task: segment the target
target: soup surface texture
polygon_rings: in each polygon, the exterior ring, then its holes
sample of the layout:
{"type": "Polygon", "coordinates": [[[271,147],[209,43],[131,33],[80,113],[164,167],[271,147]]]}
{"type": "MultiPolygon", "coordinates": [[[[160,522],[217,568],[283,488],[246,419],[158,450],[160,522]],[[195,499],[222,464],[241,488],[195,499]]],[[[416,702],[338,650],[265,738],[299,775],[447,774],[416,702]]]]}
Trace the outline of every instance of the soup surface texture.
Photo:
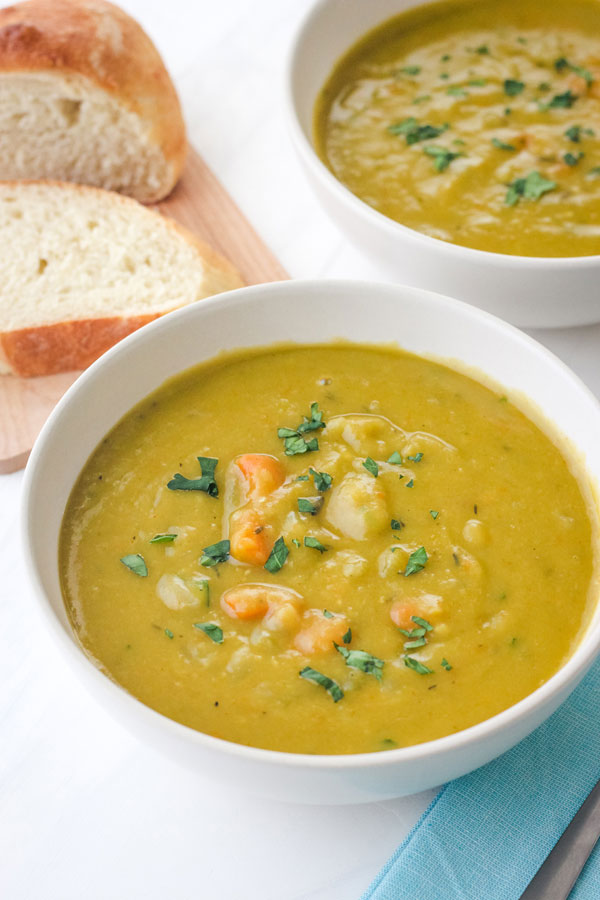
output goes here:
{"type": "Polygon", "coordinates": [[[593,561],[590,517],[578,483],[555,444],[505,397],[448,367],[392,349],[339,343],[312,347],[278,347],[220,357],[170,380],[127,415],[97,448],[82,472],[66,508],[60,544],[60,565],[67,608],[84,648],[112,678],[149,706],[200,731],[239,743],[286,751],[329,754],[377,751],[422,742],[466,728],[512,705],[546,681],[571,653],[587,621],[593,561]]]}
{"type": "Polygon", "coordinates": [[[338,63],[318,99],[315,114],[315,140],[318,153],[341,182],[379,212],[426,235],[478,249],[518,255],[550,257],[581,256],[600,254],[600,1],[591,0],[446,0],[408,11],[372,31],[338,63]]]}

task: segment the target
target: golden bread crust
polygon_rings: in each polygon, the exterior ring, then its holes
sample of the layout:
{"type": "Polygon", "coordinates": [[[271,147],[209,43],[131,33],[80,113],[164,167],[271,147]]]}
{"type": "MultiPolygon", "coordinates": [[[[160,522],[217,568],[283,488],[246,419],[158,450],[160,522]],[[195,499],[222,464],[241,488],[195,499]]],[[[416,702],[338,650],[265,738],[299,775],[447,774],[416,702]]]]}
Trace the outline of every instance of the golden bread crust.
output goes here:
{"type": "Polygon", "coordinates": [[[140,116],[146,124],[151,141],[161,148],[170,172],[170,180],[159,196],[148,198],[155,201],[169,193],[181,174],[187,150],[185,127],[177,94],[161,58],[153,43],[136,21],[116,6],[104,0],[28,0],[0,9],[0,72],[40,72],[82,76],[110,94],[126,108],[140,116]]]}

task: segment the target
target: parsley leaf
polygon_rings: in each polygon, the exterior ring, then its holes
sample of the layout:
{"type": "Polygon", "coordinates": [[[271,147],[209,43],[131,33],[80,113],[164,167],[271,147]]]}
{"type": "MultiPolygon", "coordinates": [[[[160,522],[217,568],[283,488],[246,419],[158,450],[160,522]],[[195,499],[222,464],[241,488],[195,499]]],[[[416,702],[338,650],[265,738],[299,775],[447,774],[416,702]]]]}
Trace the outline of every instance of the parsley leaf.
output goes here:
{"type": "Polygon", "coordinates": [[[421,628],[424,628],[427,633],[433,631],[433,626],[426,620],[421,617],[417,616],[411,616],[411,620],[417,625],[421,628]]]}
{"type": "Polygon", "coordinates": [[[315,538],[309,535],[304,537],[304,546],[318,550],[321,553],[325,552],[328,548],[315,538]]]}
{"type": "Polygon", "coordinates": [[[314,437],[308,440],[304,439],[303,435],[309,432],[315,431],[325,427],[325,423],[322,420],[323,413],[318,408],[318,403],[314,402],[310,408],[310,418],[305,416],[302,423],[295,429],[284,427],[279,428],[277,432],[278,437],[284,440],[284,451],[287,456],[302,454],[311,451],[315,451],[319,449],[318,439],[314,437]]]}
{"type": "Polygon", "coordinates": [[[302,513],[307,513],[313,516],[319,512],[323,504],[323,497],[321,496],[311,498],[298,498],[298,510],[302,513]]]}
{"type": "Polygon", "coordinates": [[[548,105],[547,109],[560,108],[571,108],[578,98],[578,96],[569,90],[565,92],[554,96],[548,105]]]}
{"type": "Polygon", "coordinates": [[[535,171],[530,173],[524,178],[518,178],[509,184],[505,199],[505,203],[510,206],[516,205],[521,198],[533,200],[538,200],[545,193],[554,190],[557,186],[556,182],[550,181],[541,176],[539,172],[535,171]]]}
{"type": "Polygon", "coordinates": [[[433,674],[433,670],[424,665],[417,660],[411,657],[404,657],[404,661],[406,666],[421,675],[433,674]]]}
{"type": "Polygon", "coordinates": [[[204,592],[206,596],[205,601],[206,606],[210,608],[210,581],[206,578],[194,578],[193,581],[200,591],[204,592]]]}
{"type": "Polygon", "coordinates": [[[330,619],[334,618],[334,614],[329,611],[330,610],[324,609],[323,612],[324,617],[328,619],[330,619]]]}
{"type": "Polygon", "coordinates": [[[418,452],[416,455],[412,456],[408,456],[407,459],[412,461],[416,463],[420,462],[423,458],[424,454],[422,452],[418,452]]]}
{"type": "Polygon", "coordinates": [[[451,162],[463,154],[454,152],[442,147],[430,145],[424,148],[424,152],[428,155],[433,157],[435,171],[442,172],[447,169],[451,162]]]}
{"type": "Polygon", "coordinates": [[[450,86],[446,91],[447,95],[459,97],[464,97],[468,96],[468,92],[463,88],[459,86],[450,86]]]}
{"type": "Polygon", "coordinates": [[[412,488],[414,485],[414,481],[415,480],[411,479],[406,483],[405,487],[408,488],[412,488]]]}
{"type": "Polygon", "coordinates": [[[358,669],[368,674],[372,674],[377,680],[381,680],[384,661],[364,651],[358,650],[349,650],[341,646],[334,642],[335,649],[344,657],[347,666],[358,669]]]}
{"type": "Polygon", "coordinates": [[[218,486],[214,476],[215,470],[218,464],[218,459],[210,457],[197,457],[201,467],[202,477],[194,479],[189,479],[176,472],[172,479],[167,485],[168,490],[199,491],[205,492],[214,498],[218,497],[218,486]]]}
{"type": "Polygon", "coordinates": [[[152,544],[157,543],[171,543],[176,540],[178,535],[174,533],[158,533],[148,542],[152,544]]]}
{"type": "Polygon", "coordinates": [[[388,126],[388,133],[395,135],[404,135],[407,145],[410,145],[437,137],[448,129],[449,125],[446,123],[441,126],[435,126],[427,124],[419,124],[416,118],[410,117],[399,122],[388,126]]]}
{"type": "Polygon", "coordinates": [[[588,86],[592,83],[594,79],[590,71],[580,66],[570,63],[564,56],[554,61],[554,67],[558,73],[566,69],[568,69],[585,80],[588,86]]]}
{"type": "Polygon", "coordinates": [[[174,634],[173,633],[170,629],[166,628],[164,630],[165,635],[170,639],[172,639],[174,638],[174,634]]]}
{"type": "Polygon", "coordinates": [[[214,567],[219,563],[227,561],[230,553],[230,540],[222,540],[212,545],[203,548],[202,555],[200,559],[200,565],[207,567],[214,567]]]}
{"type": "Polygon", "coordinates": [[[574,125],[566,129],[563,135],[573,142],[577,143],[580,142],[582,129],[581,125],[574,125]]]}
{"type": "Polygon", "coordinates": [[[581,151],[575,154],[568,152],[563,156],[563,160],[568,166],[572,167],[578,164],[583,157],[586,155],[581,151]]]}
{"type": "Polygon", "coordinates": [[[453,667],[448,662],[444,657],[441,661],[441,664],[444,669],[448,671],[451,671],[453,667]]]}
{"type": "Polygon", "coordinates": [[[345,633],[342,638],[344,644],[347,644],[351,642],[352,638],[352,632],[350,626],[347,631],[345,633]]]}
{"type": "Polygon", "coordinates": [[[284,539],[281,535],[276,541],[270,554],[264,566],[266,570],[273,574],[279,571],[284,564],[289,554],[289,550],[285,543],[284,539]]]}
{"type": "Polygon", "coordinates": [[[377,478],[379,473],[379,467],[376,461],[369,456],[368,456],[362,464],[365,469],[374,477],[377,478]]]}
{"type": "Polygon", "coordinates": [[[403,461],[402,457],[398,451],[393,451],[393,452],[388,459],[387,462],[393,465],[402,465],[403,461]]]}
{"type": "Polygon", "coordinates": [[[148,570],[144,558],[139,554],[129,554],[120,559],[123,564],[135,574],[141,577],[146,577],[148,574],[148,570]]]}
{"type": "Polygon", "coordinates": [[[400,520],[397,520],[393,518],[391,520],[391,529],[394,530],[400,530],[404,527],[404,523],[400,520]]]}
{"type": "Polygon", "coordinates": [[[421,66],[417,65],[409,65],[401,68],[399,71],[404,74],[411,75],[418,75],[421,71],[421,66]]]}
{"type": "Polygon", "coordinates": [[[405,577],[419,572],[425,567],[428,560],[428,556],[424,547],[421,547],[410,554],[404,573],[405,577]]]}
{"type": "Polygon", "coordinates": [[[429,511],[431,516],[434,520],[437,519],[438,515],[439,515],[439,511],[435,510],[431,510],[429,511]]]}
{"type": "Polygon", "coordinates": [[[506,79],[503,85],[505,94],[509,96],[516,96],[524,90],[525,86],[524,82],[518,80],[512,79],[506,79]]]}
{"type": "Polygon", "coordinates": [[[299,673],[300,677],[304,678],[324,688],[336,703],[343,698],[344,695],[342,690],[334,680],[310,667],[306,665],[299,673]]]}
{"type": "Polygon", "coordinates": [[[516,147],[514,145],[504,142],[494,136],[491,140],[492,145],[498,149],[506,151],[515,151],[516,147]]]}
{"type": "Polygon", "coordinates": [[[205,633],[212,641],[219,644],[223,642],[223,631],[217,624],[211,623],[194,623],[193,627],[205,633]]]}
{"type": "Polygon", "coordinates": [[[331,486],[333,480],[332,476],[325,472],[319,472],[311,467],[309,471],[313,478],[316,489],[322,493],[328,490],[331,486]]]}

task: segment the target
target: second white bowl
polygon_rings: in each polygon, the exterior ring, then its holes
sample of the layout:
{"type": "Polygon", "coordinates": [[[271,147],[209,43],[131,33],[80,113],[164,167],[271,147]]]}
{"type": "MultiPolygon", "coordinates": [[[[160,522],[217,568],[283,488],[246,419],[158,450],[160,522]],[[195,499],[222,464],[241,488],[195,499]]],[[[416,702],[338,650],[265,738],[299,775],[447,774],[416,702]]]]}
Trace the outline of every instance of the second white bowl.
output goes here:
{"type": "Polygon", "coordinates": [[[600,256],[560,258],[523,257],[471,249],[424,235],[386,217],[355,196],[338,180],[318,157],[313,145],[312,122],[316,98],[338,59],[369,30],[405,10],[422,4],[424,0],[319,0],[302,24],[294,40],[286,76],[286,110],[294,145],[311,184],[325,210],[354,244],[381,265],[384,273],[397,281],[455,296],[523,327],[557,327],[579,325],[600,321],[600,300],[598,289],[600,274],[600,256]]]}

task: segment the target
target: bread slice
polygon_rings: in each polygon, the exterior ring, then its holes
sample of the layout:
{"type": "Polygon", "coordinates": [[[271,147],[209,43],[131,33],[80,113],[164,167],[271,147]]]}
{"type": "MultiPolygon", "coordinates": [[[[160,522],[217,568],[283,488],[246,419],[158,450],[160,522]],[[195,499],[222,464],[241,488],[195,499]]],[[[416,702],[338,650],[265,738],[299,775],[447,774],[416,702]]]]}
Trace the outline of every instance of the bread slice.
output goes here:
{"type": "Polygon", "coordinates": [[[84,368],[124,336],[164,313],[216,293],[242,286],[241,278],[230,264],[180,226],[131,199],[99,189],[64,183],[40,182],[0,183],[0,238],[3,250],[0,265],[0,374],[11,372],[22,376],[44,375],[84,368]]]}
{"type": "Polygon", "coordinates": [[[53,179],[78,182],[115,190],[145,202],[154,202],[168,194],[181,174],[186,152],[185,129],[177,94],[156,48],[137,22],[117,7],[103,0],[30,0],[0,9],[0,180],[53,179]]]}

